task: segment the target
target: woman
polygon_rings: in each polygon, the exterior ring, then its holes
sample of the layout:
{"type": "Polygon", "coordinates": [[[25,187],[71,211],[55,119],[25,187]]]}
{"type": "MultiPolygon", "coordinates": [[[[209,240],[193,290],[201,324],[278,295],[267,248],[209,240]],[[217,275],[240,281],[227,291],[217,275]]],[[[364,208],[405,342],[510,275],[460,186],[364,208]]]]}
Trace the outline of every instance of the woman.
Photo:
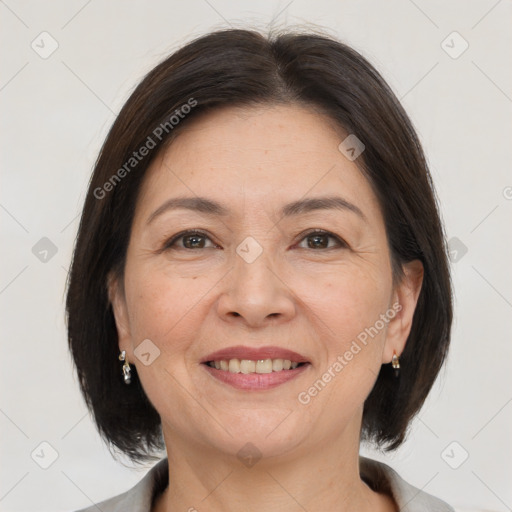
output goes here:
{"type": "Polygon", "coordinates": [[[166,455],[132,490],[98,504],[101,511],[228,511],[233,510],[452,511],[448,504],[408,484],[389,466],[358,455],[361,439],[393,451],[405,440],[408,424],[421,407],[445,359],[450,339],[452,299],[445,241],[432,182],[417,135],[397,99],[375,69],[359,53],[327,36],[291,32],[268,37],[252,31],[227,30],[211,33],[186,45],[152,70],[128,99],[109,133],[95,167],[80,224],[70,276],[67,303],[69,341],[83,394],[105,441],[136,462],[155,460],[154,451],[166,449],[166,455]]]}

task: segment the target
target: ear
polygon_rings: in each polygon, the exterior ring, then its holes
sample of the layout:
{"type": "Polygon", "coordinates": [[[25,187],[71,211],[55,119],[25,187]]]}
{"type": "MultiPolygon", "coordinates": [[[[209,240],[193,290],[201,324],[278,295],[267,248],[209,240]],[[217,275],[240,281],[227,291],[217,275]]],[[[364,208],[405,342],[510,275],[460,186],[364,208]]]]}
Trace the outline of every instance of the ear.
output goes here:
{"type": "Polygon", "coordinates": [[[412,325],[413,317],[422,285],[424,273],[423,265],[420,260],[414,260],[402,266],[405,274],[402,280],[396,287],[393,294],[393,299],[389,308],[397,311],[396,316],[390,320],[387,331],[385,345],[382,357],[382,364],[391,363],[394,350],[399,357],[404,350],[412,325]]]}
{"type": "Polygon", "coordinates": [[[118,335],[119,351],[126,350],[127,354],[131,354],[131,333],[127,308],[125,297],[123,284],[119,282],[119,278],[110,273],[107,279],[107,287],[109,300],[112,306],[114,316],[118,335]]]}

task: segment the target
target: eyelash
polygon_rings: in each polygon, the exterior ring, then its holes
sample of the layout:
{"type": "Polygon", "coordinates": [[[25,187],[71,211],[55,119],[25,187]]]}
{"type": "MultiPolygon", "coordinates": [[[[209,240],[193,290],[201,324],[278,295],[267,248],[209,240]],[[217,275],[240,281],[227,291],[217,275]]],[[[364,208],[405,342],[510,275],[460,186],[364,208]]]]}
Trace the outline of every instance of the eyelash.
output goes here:
{"type": "MultiPolygon", "coordinates": [[[[184,247],[180,247],[177,249],[173,247],[177,241],[187,236],[199,235],[209,239],[214,243],[210,238],[207,233],[201,230],[188,230],[177,234],[172,237],[167,241],[166,241],[162,250],[181,250],[191,251],[198,250],[184,247]]],[[[305,239],[314,235],[325,235],[336,240],[338,244],[338,248],[348,248],[348,244],[338,236],[328,231],[322,230],[314,229],[301,234],[302,238],[298,241],[301,242],[305,239]]],[[[330,247],[323,249],[323,251],[335,249],[337,247],[330,247]]],[[[317,251],[322,249],[309,249],[312,250],[317,251]]]]}

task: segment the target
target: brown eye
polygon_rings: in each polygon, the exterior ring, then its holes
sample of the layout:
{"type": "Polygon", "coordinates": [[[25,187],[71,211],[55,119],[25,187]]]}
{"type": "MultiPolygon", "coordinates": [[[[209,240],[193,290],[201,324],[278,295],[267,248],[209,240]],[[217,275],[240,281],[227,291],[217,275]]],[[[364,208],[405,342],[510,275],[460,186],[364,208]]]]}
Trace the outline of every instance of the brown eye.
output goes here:
{"type": "MultiPolygon", "coordinates": [[[[186,231],[178,234],[171,238],[165,245],[164,249],[191,249],[189,250],[209,248],[205,246],[206,240],[211,240],[205,233],[198,231],[186,231]],[[181,243],[177,243],[181,240],[181,243]]],[[[214,245],[212,243],[212,248],[214,245]]]]}
{"type": "Polygon", "coordinates": [[[302,240],[308,240],[307,247],[302,247],[304,248],[316,250],[319,249],[331,249],[337,247],[345,247],[348,245],[338,237],[330,232],[324,231],[314,231],[310,232],[303,237],[302,240]],[[329,239],[335,240],[336,245],[332,246],[329,246],[329,239]]]}
{"type": "MultiPolygon", "coordinates": [[[[193,250],[217,247],[211,240],[206,233],[199,231],[185,231],[174,236],[164,245],[164,250],[178,250],[182,249],[189,250],[193,250]],[[206,246],[207,241],[212,242],[211,246],[206,246]]],[[[330,249],[347,247],[347,244],[337,236],[329,232],[316,230],[306,234],[301,240],[307,240],[307,247],[302,248],[315,250],[324,249],[330,249]],[[334,241],[335,245],[330,244],[330,240],[334,241]]]]}

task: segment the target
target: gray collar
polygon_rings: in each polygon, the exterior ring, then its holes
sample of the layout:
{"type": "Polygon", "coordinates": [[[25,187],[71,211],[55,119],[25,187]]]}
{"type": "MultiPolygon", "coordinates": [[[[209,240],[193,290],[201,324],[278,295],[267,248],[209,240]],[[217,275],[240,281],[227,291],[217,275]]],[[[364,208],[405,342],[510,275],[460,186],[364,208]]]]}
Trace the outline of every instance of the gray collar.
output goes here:
{"type": "MultiPolygon", "coordinates": [[[[400,512],[455,512],[453,508],[443,501],[415,487],[403,480],[397,472],[386,464],[360,455],[360,470],[361,478],[376,492],[391,494],[398,505],[400,512]]],[[[168,459],[164,458],[159,461],[136,485],[124,493],[101,502],[76,512],[124,512],[128,511],[135,512],[150,512],[154,498],[164,490],[168,484],[168,459]]]]}

